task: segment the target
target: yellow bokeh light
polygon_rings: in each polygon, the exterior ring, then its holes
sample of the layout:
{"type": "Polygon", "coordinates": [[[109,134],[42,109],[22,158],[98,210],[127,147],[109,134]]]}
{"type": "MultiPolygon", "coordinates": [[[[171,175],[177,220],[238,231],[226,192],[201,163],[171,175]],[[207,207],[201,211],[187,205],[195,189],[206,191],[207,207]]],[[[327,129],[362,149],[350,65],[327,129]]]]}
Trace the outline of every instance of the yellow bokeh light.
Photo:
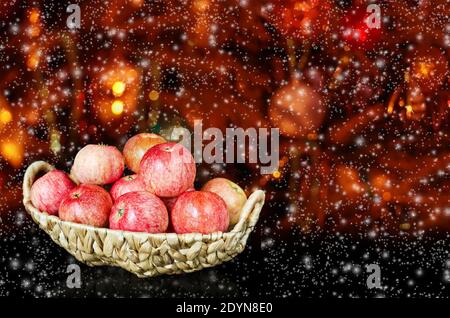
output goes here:
{"type": "Polygon", "coordinates": [[[22,146],[18,144],[11,142],[7,141],[3,143],[2,143],[0,151],[2,156],[13,166],[17,168],[21,166],[23,159],[22,146]]]}
{"type": "Polygon", "coordinates": [[[413,110],[412,106],[410,105],[406,105],[406,112],[407,118],[410,118],[412,116],[413,110]]]}
{"type": "Polygon", "coordinates": [[[124,109],[124,105],[123,101],[119,100],[115,100],[112,104],[111,106],[111,110],[114,115],[119,115],[123,113],[124,109]]]}
{"type": "Polygon", "coordinates": [[[411,228],[411,224],[409,223],[402,223],[401,225],[400,223],[400,228],[401,230],[406,231],[410,229],[411,228]]]}
{"type": "Polygon", "coordinates": [[[117,97],[122,96],[126,88],[126,84],[122,81],[117,81],[113,83],[112,89],[113,95],[117,97]]]}
{"type": "Polygon", "coordinates": [[[149,94],[149,98],[151,101],[155,101],[159,99],[159,94],[156,90],[152,90],[149,94]]]}
{"type": "Polygon", "coordinates": [[[422,62],[420,63],[419,64],[419,77],[421,77],[426,78],[430,76],[430,75],[433,71],[434,66],[432,63],[422,62]]]}
{"type": "Polygon", "coordinates": [[[12,121],[13,118],[11,112],[5,109],[1,109],[3,110],[0,110],[0,121],[2,124],[6,124],[12,121]]]}
{"type": "Polygon", "coordinates": [[[277,179],[281,177],[281,172],[277,170],[273,172],[272,176],[277,179]]]}

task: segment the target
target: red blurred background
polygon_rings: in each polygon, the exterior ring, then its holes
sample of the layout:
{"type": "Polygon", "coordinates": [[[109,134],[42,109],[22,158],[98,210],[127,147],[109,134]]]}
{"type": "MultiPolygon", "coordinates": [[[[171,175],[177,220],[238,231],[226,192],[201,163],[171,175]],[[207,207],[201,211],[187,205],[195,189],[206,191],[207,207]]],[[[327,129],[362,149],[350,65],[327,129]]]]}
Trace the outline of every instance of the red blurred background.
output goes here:
{"type": "Polygon", "coordinates": [[[8,1],[0,5],[0,213],[12,213],[21,206],[21,180],[24,170],[33,160],[42,159],[68,170],[77,150],[87,143],[106,143],[122,147],[129,136],[142,131],[152,131],[167,136],[174,127],[192,128],[194,119],[202,119],[204,128],[211,127],[280,127],[280,167],[271,175],[261,175],[257,165],[200,165],[198,184],[216,175],[229,175],[249,192],[256,188],[267,190],[266,215],[276,214],[281,227],[287,229],[294,227],[306,232],[319,228],[334,231],[395,231],[416,233],[433,228],[450,229],[450,99],[449,95],[450,5],[447,0],[421,1],[306,0],[302,1],[214,1],[210,0],[176,1],[113,0],[107,5],[100,1],[79,1],[81,12],[81,29],[70,30],[66,25],[68,1],[8,1]],[[381,28],[369,28],[365,21],[369,14],[366,9],[369,3],[378,3],[381,9],[381,28]]]}

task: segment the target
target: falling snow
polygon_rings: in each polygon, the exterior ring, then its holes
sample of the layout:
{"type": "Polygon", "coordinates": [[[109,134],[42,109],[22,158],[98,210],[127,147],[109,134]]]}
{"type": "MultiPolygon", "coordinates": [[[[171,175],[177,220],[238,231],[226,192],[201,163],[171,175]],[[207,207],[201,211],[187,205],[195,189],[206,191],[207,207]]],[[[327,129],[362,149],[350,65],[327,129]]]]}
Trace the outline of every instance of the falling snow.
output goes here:
{"type": "Polygon", "coordinates": [[[449,91],[450,7],[447,1],[382,1],[380,28],[367,28],[365,5],[378,1],[317,0],[295,1],[208,1],[118,1],[81,3],[81,28],[69,29],[66,24],[68,3],[61,1],[6,1],[0,8],[0,296],[75,297],[193,297],[197,296],[360,297],[448,297],[450,285],[450,136],[449,91]],[[139,131],[152,131],[168,137],[175,127],[192,128],[195,119],[202,119],[205,128],[276,127],[280,129],[280,166],[272,175],[261,175],[259,163],[198,164],[197,187],[212,177],[229,176],[249,193],[258,188],[266,190],[266,204],[244,254],[223,265],[191,274],[142,280],[120,269],[107,267],[90,268],[77,262],[35,225],[22,206],[21,184],[25,168],[34,160],[46,160],[67,172],[77,151],[87,143],[107,143],[122,148],[128,138],[139,131]],[[66,267],[74,262],[82,268],[82,289],[68,289],[66,267]],[[382,288],[368,289],[366,265],[379,264],[382,288]]]}

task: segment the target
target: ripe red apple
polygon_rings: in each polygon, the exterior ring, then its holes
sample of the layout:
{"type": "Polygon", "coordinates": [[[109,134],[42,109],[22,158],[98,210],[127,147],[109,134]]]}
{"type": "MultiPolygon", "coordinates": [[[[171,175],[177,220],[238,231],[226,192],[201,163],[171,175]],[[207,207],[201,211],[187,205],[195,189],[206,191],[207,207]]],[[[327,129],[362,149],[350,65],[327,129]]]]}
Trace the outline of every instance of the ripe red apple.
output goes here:
{"type": "Polygon", "coordinates": [[[171,212],[171,219],[173,227],[176,233],[180,234],[187,233],[201,233],[206,234],[221,231],[223,232],[227,230],[229,223],[229,218],[225,202],[217,195],[211,192],[201,191],[194,191],[190,192],[186,192],[179,196],[171,212]]]}
{"type": "Polygon", "coordinates": [[[62,201],[59,208],[59,216],[62,220],[99,227],[106,227],[108,224],[108,220],[113,202],[108,192],[102,188],[96,185],[91,185],[83,184],[71,190],[68,194],[62,201]]]}
{"type": "Polygon", "coordinates": [[[102,185],[111,183],[117,180],[122,176],[124,169],[124,158],[118,149],[114,146],[100,145],[96,145],[90,144],[81,149],[77,154],[70,174],[80,183],[102,185]]]}
{"type": "Polygon", "coordinates": [[[147,191],[155,194],[160,197],[176,197],[191,187],[195,179],[196,169],[194,158],[186,148],[180,144],[174,143],[162,143],[154,146],[148,150],[142,159],[140,166],[140,175],[147,191]]]}
{"type": "MultiPolygon", "coordinates": [[[[161,199],[164,203],[165,204],[167,209],[169,212],[172,211],[174,205],[179,196],[176,197],[162,198],[161,199]]],[[[188,192],[195,191],[195,189],[192,185],[192,187],[186,190],[185,192],[188,192]]]]}
{"type": "Polygon", "coordinates": [[[129,192],[119,197],[111,210],[109,221],[111,230],[113,229],[140,232],[157,233],[162,233],[166,231],[168,226],[168,212],[163,202],[155,195],[145,191],[141,191],[139,192],[129,192]]]}
{"type": "Polygon", "coordinates": [[[110,191],[111,196],[115,202],[117,198],[126,193],[131,192],[140,191],[144,191],[144,185],[140,178],[139,178],[137,174],[126,176],[125,176],[114,183],[110,191]]]}
{"type": "Polygon", "coordinates": [[[128,168],[137,174],[139,172],[140,162],[145,153],[153,146],[159,144],[167,142],[164,138],[156,134],[150,133],[141,133],[134,136],[127,141],[124,147],[123,152],[125,158],[125,162],[128,168]]]}
{"type": "Polygon", "coordinates": [[[31,188],[31,201],[34,207],[43,212],[53,215],[57,215],[60,203],[66,196],[69,192],[72,189],[76,186],[64,171],[56,170],[52,170],[41,177],[34,182],[31,188]]]}
{"type": "Polygon", "coordinates": [[[225,178],[214,178],[206,183],[201,190],[215,193],[221,197],[225,201],[230,219],[230,225],[235,225],[239,220],[241,211],[243,207],[247,200],[246,195],[242,188],[235,183],[225,178]]]}

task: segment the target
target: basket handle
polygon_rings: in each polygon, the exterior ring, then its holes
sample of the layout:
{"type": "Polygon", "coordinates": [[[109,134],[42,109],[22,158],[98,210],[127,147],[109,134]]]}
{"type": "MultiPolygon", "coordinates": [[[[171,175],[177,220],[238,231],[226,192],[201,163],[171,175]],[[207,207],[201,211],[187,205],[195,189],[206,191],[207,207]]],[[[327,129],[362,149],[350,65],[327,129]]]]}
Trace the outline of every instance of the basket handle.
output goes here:
{"type": "Polygon", "coordinates": [[[23,186],[23,203],[26,207],[31,205],[32,207],[31,200],[31,188],[35,180],[37,175],[41,172],[48,172],[55,169],[53,166],[44,161],[36,161],[29,166],[26,170],[24,177],[23,186]]]}
{"type": "Polygon", "coordinates": [[[245,204],[241,212],[240,218],[238,223],[234,227],[231,232],[240,232],[247,228],[253,228],[258,220],[260,212],[263,206],[265,199],[265,194],[263,190],[258,190],[253,192],[248,199],[245,204]]]}

